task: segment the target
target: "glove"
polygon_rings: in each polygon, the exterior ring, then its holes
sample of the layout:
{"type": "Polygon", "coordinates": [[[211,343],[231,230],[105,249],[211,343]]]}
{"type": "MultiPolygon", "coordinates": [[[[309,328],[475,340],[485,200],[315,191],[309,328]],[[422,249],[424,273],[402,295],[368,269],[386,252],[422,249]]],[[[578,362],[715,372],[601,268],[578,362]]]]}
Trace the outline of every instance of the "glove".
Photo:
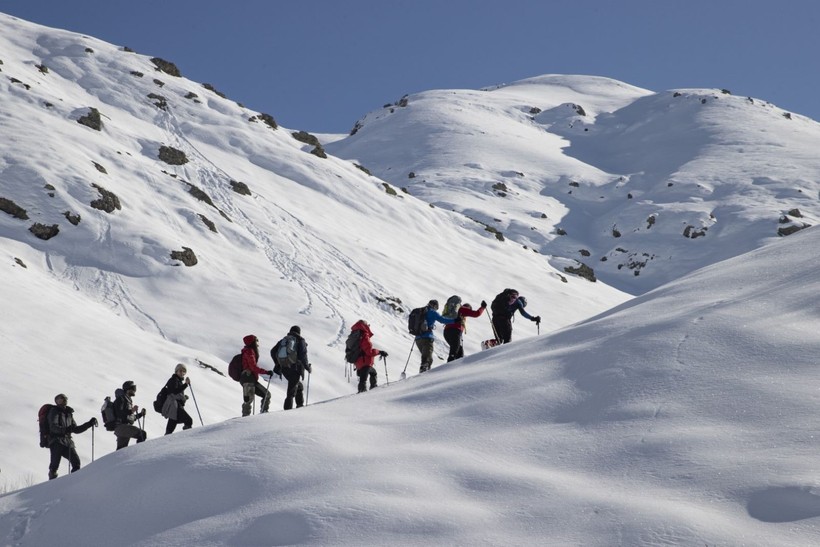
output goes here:
{"type": "Polygon", "coordinates": [[[185,380],[185,384],[188,385],[192,384],[191,383],[190,378],[186,378],[185,380]]]}
{"type": "Polygon", "coordinates": [[[305,365],[305,369],[306,369],[308,373],[312,373],[312,365],[309,363],[305,365]]]}
{"type": "Polygon", "coordinates": [[[140,413],[139,416],[141,417],[145,417],[146,415],[146,410],[147,409],[143,408],[140,413]]]}
{"type": "Polygon", "coordinates": [[[386,351],[382,350],[379,351],[379,356],[383,357],[387,357],[388,355],[388,353],[386,351]]]}
{"type": "Polygon", "coordinates": [[[89,423],[91,423],[93,427],[97,427],[98,425],[98,420],[94,417],[92,417],[89,421],[89,423]]]}
{"type": "Polygon", "coordinates": [[[480,307],[482,308],[486,308],[487,306],[487,305],[486,301],[482,300],[481,303],[480,307]]]}
{"type": "MultiPolygon", "coordinates": [[[[269,370],[268,369],[267,374],[272,377],[275,373],[275,371],[273,370],[269,370]]],[[[280,376],[279,374],[280,378],[281,378],[281,373],[280,376]]]]}
{"type": "Polygon", "coordinates": [[[535,323],[540,325],[541,319],[541,317],[540,316],[536,316],[534,320],[535,323]]]}

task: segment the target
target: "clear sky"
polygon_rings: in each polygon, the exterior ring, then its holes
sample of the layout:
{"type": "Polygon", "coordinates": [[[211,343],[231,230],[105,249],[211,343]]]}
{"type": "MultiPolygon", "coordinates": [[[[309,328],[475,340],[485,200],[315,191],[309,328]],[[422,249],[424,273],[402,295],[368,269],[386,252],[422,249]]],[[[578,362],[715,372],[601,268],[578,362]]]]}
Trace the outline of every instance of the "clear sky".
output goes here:
{"type": "Polygon", "coordinates": [[[820,3],[816,0],[457,0],[322,0],[300,1],[270,0],[142,0],[136,3],[117,0],[0,0],[0,11],[34,22],[83,33],[176,63],[185,77],[209,84],[247,107],[271,114],[285,127],[316,132],[348,132],[359,117],[408,93],[445,88],[477,88],[549,73],[603,75],[655,91],[692,87],[726,88],[737,94],[767,100],[785,109],[820,120],[818,93],[820,74],[820,3]]]}

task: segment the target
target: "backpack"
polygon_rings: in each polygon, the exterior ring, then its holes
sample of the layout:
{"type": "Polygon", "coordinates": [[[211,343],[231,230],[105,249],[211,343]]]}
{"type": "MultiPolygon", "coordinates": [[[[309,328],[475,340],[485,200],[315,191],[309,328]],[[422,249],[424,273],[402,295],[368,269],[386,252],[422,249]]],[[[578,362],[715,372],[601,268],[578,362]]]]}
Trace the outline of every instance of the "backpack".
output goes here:
{"type": "Polygon", "coordinates": [[[164,386],[157,395],[155,400],[153,403],[154,410],[159,413],[161,413],[167,397],[168,395],[167,390],[165,386],[164,386]]]}
{"type": "Polygon", "coordinates": [[[49,436],[50,430],[47,417],[49,412],[54,405],[48,403],[41,406],[38,412],[38,418],[40,438],[40,447],[47,448],[49,445],[49,436]]]}
{"type": "Polygon", "coordinates": [[[495,297],[491,304],[491,309],[493,316],[508,317],[510,316],[509,303],[509,295],[518,292],[514,289],[507,288],[495,297]]]}
{"type": "Polygon", "coordinates": [[[417,336],[424,334],[429,330],[426,319],[428,307],[424,307],[416,308],[411,311],[408,320],[408,330],[410,334],[417,336]]]}
{"type": "Polygon", "coordinates": [[[289,368],[296,363],[298,359],[296,346],[297,340],[295,336],[288,334],[279,341],[271,350],[271,355],[275,363],[283,369],[289,368]]]}
{"type": "Polygon", "coordinates": [[[104,426],[107,431],[112,431],[117,427],[117,422],[113,403],[111,400],[110,396],[106,396],[101,409],[101,415],[104,426]]]}
{"type": "Polygon", "coordinates": [[[461,306],[462,301],[461,297],[457,295],[452,295],[446,302],[443,311],[442,316],[446,318],[454,319],[458,317],[458,312],[461,306]]]}
{"type": "Polygon", "coordinates": [[[242,357],[241,353],[234,356],[229,363],[228,372],[229,377],[235,381],[239,382],[243,369],[242,357]]]}
{"type": "Polygon", "coordinates": [[[358,329],[356,330],[352,330],[347,338],[345,346],[345,359],[347,363],[354,364],[362,355],[361,347],[362,331],[358,329]]]}

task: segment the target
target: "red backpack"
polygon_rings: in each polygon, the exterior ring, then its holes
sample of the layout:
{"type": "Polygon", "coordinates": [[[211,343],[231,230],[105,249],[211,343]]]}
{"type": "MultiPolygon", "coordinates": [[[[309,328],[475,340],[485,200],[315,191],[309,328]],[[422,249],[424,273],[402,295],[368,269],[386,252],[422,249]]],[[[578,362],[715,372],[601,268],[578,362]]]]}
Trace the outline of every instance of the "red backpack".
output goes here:
{"type": "Polygon", "coordinates": [[[45,448],[49,446],[49,433],[50,431],[47,417],[49,412],[54,405],[48,403],[41,406],[38,412],[38,418],[40,437],[40,446],[45,448]]]}

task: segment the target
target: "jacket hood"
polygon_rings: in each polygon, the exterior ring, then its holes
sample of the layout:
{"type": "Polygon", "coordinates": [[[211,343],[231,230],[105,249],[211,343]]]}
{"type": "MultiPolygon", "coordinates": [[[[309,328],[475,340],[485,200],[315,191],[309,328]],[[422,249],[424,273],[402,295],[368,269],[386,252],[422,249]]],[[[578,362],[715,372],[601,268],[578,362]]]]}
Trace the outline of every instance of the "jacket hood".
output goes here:
{"type": "Polygon", "coordinates": [[[257,339],[258,338],[254,335],[251,334],[244,337],[243,336],[243,341],[246,346],[252,345],[257,339]]]}
{"type": "Polygon", "coordinates": [[[364,320],[360,320],[354,324],[351,329],[353,331],[360,330],[364,335],[371,338],[373,334],[368,324],[364,320]]]}

